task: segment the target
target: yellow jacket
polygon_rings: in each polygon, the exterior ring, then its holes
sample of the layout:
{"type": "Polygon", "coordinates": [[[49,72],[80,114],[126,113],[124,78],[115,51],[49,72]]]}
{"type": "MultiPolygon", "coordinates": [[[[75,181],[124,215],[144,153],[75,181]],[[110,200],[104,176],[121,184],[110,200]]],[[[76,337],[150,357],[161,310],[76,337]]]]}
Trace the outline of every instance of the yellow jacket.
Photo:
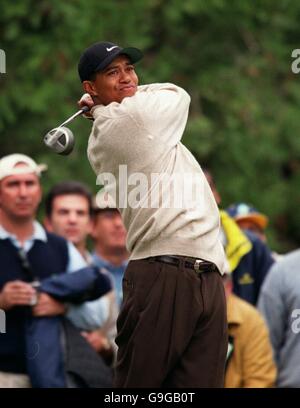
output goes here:
{"type": "Polygon", "coordinates": [[[227,314],[229,334],[233,339],[234,348],[231,355],[228,359],[225,377],[225,387],[230,388],[251,388],[270,387],[274,386],[276,378],[276,367],[273,360],[272,350],[268,332],[266,325],[261,315],[253,306],[232,294],[227,298],[227,314]]]}
{"type": "Polygon", "coordinates": [[[237,224],[224,210],[219,210],[220,214],[221,224],[225,233],[227,241],[225,249],[226,256],[229,264],[230,272],[234,271],[239,264],[242,257],[252,250],[252,245],[248,238],[237,224]]]}

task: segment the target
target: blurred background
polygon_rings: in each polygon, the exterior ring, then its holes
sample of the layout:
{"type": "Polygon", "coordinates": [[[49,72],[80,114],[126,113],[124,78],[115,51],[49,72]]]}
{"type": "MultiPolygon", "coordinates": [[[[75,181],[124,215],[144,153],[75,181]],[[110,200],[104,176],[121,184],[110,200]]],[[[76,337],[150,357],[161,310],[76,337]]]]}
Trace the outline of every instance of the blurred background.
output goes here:
{"type": "Polygon", "coordinates": [[[96,194],[99,188],[86,156],[87,142],[91,123],[81,118],[75,120],[70,126],[77,138],[74,152],[68,157],[52,154],[43,144],[43,136],[77,110],[77,101],[83,93],[77,72],[77,63],[82,51],[94,42],[105,40],[118,43],[122,46],[135,46],[145,51],[145,58],[136,67],[141,84],[149,82],[173,82],[187,90],[192,98],[189,121],[183,140],[201,164],[209,167],[215,177],[224,208],[234,202],[249,202],[270,217],[270,226],[267,232],[270,246],[281,253],[300,246],[300,76],[292,72],[292,51],[300,47],[300,3],[293,0],[272,1],[244,0],[184,0],[72,0],[65,2],[58,0],[28,0],[16,1],[0,0],[0,48],[6,52],[6,73],[0,75],[0,156],[16,152],[31,155],[35,160],[48,164],[49,169],[43,180],[44,191],[61,179],[76,179],[87,183],[96,194]]]}

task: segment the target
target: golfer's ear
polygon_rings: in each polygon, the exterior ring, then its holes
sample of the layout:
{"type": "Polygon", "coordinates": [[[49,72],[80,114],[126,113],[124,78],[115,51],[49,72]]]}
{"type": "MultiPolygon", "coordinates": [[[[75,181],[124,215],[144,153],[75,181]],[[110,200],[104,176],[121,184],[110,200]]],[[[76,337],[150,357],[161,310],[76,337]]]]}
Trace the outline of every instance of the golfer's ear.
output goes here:
{"type": "Polygon", "coordinates": [[[97,96],[98,94],[96,90],[93,82],[91,81],[83,81],[82,86],[83,84],[83,90],[84,88],[85,92],[93,96],[97,96]]]}

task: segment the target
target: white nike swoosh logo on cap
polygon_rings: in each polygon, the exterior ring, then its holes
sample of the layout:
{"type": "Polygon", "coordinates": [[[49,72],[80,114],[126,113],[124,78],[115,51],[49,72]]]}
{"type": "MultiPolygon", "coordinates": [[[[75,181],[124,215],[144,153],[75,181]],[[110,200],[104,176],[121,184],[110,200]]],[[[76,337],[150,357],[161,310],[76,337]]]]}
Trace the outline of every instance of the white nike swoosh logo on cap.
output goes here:
{"type": "Polygon", "coordinates": [[[109,52],[111,51],[115,48],[117,48],[117,46],[112,46],[114,47],[107,48],[105,49],[109,52]]]}

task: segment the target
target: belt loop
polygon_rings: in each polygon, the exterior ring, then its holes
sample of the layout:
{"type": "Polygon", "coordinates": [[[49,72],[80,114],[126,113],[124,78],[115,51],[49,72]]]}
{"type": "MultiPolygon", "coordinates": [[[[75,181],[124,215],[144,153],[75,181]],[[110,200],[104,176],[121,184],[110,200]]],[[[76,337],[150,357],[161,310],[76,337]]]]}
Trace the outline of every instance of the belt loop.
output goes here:
{"type": "Polygon", "coordinates": [[[180,256],[178,257],[179,261],[179,265],[178,265],[180,269],[184,269],[185,267],[185,258],[182,256],[180,256]]]}

